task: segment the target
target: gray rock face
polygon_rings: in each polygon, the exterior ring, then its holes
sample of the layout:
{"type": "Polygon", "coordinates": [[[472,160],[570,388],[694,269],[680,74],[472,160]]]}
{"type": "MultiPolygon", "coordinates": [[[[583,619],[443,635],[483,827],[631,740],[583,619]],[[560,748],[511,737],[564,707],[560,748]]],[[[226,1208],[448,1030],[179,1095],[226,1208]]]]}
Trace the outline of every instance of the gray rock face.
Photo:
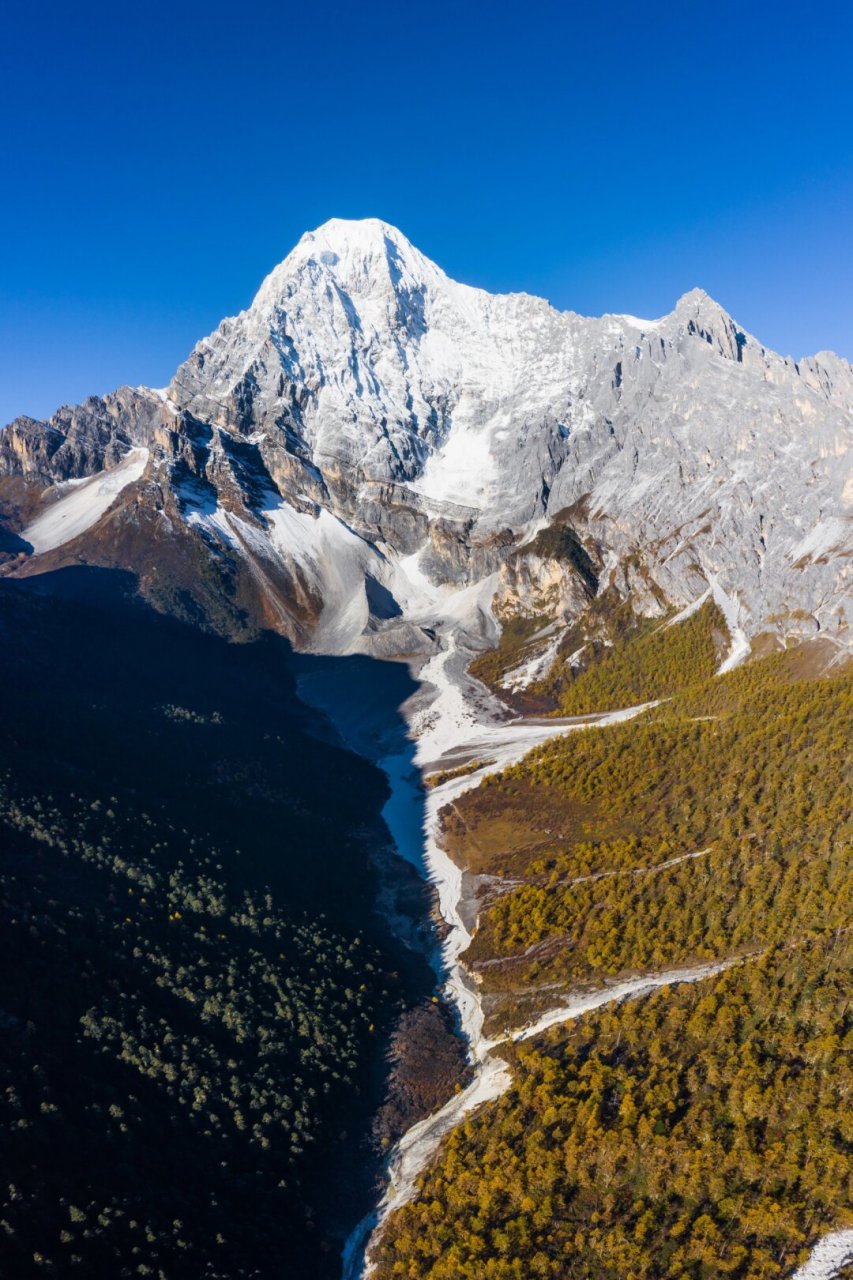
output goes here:
{"type": "MultiPolygon", "coordinates": [[[[853,369],[830,352],[796,363],[767,350],[700,289],[684,295],[670,315],[650,322],[627,316],[581,317],[524,294],[496,296],[453,282],[393,228],[375,220],[351,223],[334,220],[304,238],[264,282],[251,306],[198,344],[164,392],[128,389],[59,413],[47,424],[19,418],[0,437],[0,469],[41,486],[109,470],[132,446],[150,449],[147,492],[166,491],[188,528],[255,576],[283,563],[325,614],[326,643],[352,645],[359,637],[387,651],[390,619],[377,617],[363,583],[369,577],[404,600],[423,578],[460,586],[485,578],[514,556],[502,579],[508,598],[555,598],[566,613],[584,597],[568,566],[562,587],[554,581],[555,565],[532,554],[525,568],[523,547],[555,516],[570,523],[608,584],[633,592],[641,607],[655,608],[661,591],[674,605],[687,605],[714,582],[747,635],[771,628],[801,634],[820,628],[845,644],[850,608],[853,405],[853,369]],[[354,576],[355,609],[332,558],[354,576]]],[[[281,627],[287,631],[288,601],[281,599],[281,627]]]]}
{"type": "Polygon", "coordinates": [[[160,408],[160,401],[147,390],[125,387],[103,398],[91,397],[78,407],[61,407],[46,423],[27,417],[17,418],[0,433],[0,474],[17,475],[25,479],[48,484],[73,479],[80,479],[114,467],[133,445],[147,445],[160,408]]]}

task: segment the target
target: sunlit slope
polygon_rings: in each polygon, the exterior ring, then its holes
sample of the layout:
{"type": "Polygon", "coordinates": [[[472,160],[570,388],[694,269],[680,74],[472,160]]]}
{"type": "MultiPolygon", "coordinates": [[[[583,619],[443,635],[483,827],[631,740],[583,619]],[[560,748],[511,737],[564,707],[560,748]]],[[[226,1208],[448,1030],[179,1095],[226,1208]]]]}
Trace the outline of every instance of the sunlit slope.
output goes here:
{"type": "Polygon", "coordinates": [[[516,1084],[502,1099],[454,1132],[423,1181],[418,1198],[393,1218],[378,1251],[378,1280],[401,1277],[435,1280],[522,1280],[527,1277],[680,1280],[727,1276],[763,1280],[789,1275],[810,1242],[838,1226],[851,1226],[851,1037],[849,986],[853,947],[847,931],[773,949],[709,982],[672,989],[595,1013],[520,1050],[513,1063],[516,1084]]]}
{"type": "Polygon", "coordinates": [[[637,721],[555,739],[455,803],[444,815],[447,846],[472,871],[499,876],[481,883],[481,923],[465,959],[481,989],[492,1034],[499,1036],[585,987],[698,961],[740,960],[719,976],[594,1013],[510,1053],[515,1087],[452,1134],[425,1177],[418,1199],[391,1219],[379,1251],[381,1277],[674,1277],[767,1277],[788,1274],[816,1237],[851,1220],[851,1137],[844,1102],[851,1085],[850,922],[853,917],[849,736],[853,715],[853,674],[837,666],[827,677],[805,678],[817,656],[804,648],[751,664],[719,678],[695,682],[637,721]]]}

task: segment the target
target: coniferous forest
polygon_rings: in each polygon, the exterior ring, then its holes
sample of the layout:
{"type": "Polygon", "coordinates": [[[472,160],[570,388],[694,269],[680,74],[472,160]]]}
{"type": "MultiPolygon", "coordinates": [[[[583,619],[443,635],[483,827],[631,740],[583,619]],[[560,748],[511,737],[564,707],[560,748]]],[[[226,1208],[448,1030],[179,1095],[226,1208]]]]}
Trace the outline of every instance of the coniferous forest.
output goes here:
{"type": "MultiPolygon", "coordinates": [[[[263,1277],[282,1270],[320,1279],[338,1274],[341,1235],[372,1202],[381,1146],[435,1104],[419,1065],[398,1065],[410,1102],[387,1098],[387,1045],[418,1044],[419,1063],[434,1054],[426,1023],[414,1009],[432,989],[429,968],[396,942],[373,908],[385,782],[296,697],[292,655],[276,637],[234,645],[153,613],[116,574],[71,569],[33,585],[0,584],[0,629],[6,669],[0,738],[3,948],[0,1043],[8,1184],[3,1191],[0,1272],[17,1276],[263,1277]]],[[[607,636],[579,673],[561,655],[541,688],[557,712],[593,712],[646,699],[646,672],[667,692],[633,721],[561,735],[459,797],[441,816],[445,848],[486,886],[465,966],[481,992],[487,1033],[501,1039],[552,1007],[558,996],[690,966],[722,966],[703,979],[611,1004],[521,1043],[501,1046],[513,1075],[509,1091],[449,1133],[421,1175],[416,1197],[388,1219],[374,1252],[379,1278],[524,1280],[527,1276],[769,1280],[792,1269],[819,1235],[853,1222],[849,980],[852,912],[850,734],[853,676],[818,645],[790,649],[715,677],[721,621],[712,605],[668,628],[605,607],[607,636]]]]}
{"type": "MultiPolygon", "coordinates": [[[[514,1076],[509,1091],[452,1132],[422,1176],[415,1199],[391,1217],[377,1250],[379,1277],[522,1280],[532,1276],[702,1280],[723,1275],[755,1280],[789,1274],[817,1237],[853,1223],[853,1132],[850,1105],[853,1024],[849,998],[853,893],[850,728],[853,718],[853,677],[848,664],[831,662],[831,649],[808,645],[748,664],[722,677],[696,676],[700,614],[691,619],[694,644],[676,641],[660,654],[671,695],[635,721],[558,737],[458,799],[444,814],[445,844],[459,863],[488,879],[477,930],[465,960],[480,989],[490,1032],[498,1038],[554,1005],[560,992],[598,990],[615,980],[703,964],[727,966],[703,979],[609,1005],[521,1044],[502,1046],[514,1076]]],[[[656,638],[639,626],[582,678],[562,673],[563,688],[585,690],[583,708],[602,710],[621,687],[637,694],[633,646],[646,651],[656,638]]]]}
{"type": "Polygon", "coordinates": [[[404,996],[428,992],[432,976],[396,944],[371,909],[375,887],[370,855],[383,837],[378,815],[387,790],[381,773],[336,745],[295,696],[287,646],[273,637],[254,645],[231,645],[158,616],[125,595],[113,575],[74,569],[46,583],[50,596],[0,583],[0,632],[4,669],[0,689],[0,824],[2,895],[0,1018],[4,1167],[0,1214],[0,1274],[214,1278],[337,1274],[340,1233],[368,1206],[376,1163],[368,1130],[383,1093],[385,1043],[404,996]]]}
{"type": "Polygon", "coordinates": [[[205,3],[47,3],[7,3],[0,42],[4,120],[0,256],[0,1280],[853,1280],[853,0],[816,7],[596,4],[205,3]]]}

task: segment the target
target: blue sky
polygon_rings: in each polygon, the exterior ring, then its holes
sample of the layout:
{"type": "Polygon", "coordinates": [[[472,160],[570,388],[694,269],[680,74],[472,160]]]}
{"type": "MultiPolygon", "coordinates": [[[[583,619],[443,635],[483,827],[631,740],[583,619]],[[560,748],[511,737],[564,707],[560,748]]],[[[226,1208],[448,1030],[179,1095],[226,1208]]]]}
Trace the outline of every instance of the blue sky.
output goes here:
{"type": "Polygon", "coordinates": [[[786,1],[732,5],[593,3],[394,4],[192,3],[158,0],[139,5],[46,3],[8,6],[0,27],[3,192],[0,201],[0,423],[24,411],[37,416],[124,382],[163,385],[198,337],[249,302],[260,280],[306,230],[333,216],[386,218],[455,277],[494,290],[524,289],[581,312],[623,311],[658,316],[695,284],[705,288],[768,345],[796,356],[828,346],[853,359],[853,76],[853,5],[830,2],[809,11],[786,1]]]}

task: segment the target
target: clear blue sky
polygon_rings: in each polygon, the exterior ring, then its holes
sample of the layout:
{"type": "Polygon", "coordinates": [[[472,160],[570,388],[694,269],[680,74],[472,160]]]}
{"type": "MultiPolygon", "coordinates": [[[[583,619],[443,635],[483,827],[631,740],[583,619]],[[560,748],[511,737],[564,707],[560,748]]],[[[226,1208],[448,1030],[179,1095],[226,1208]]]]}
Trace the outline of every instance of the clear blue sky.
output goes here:
{"type": "Polygon", "coordinates": [[[46,2],[8,5],[0,28],[3,193],[0,202],[0,423],[23,411],[37,416],[124,382],[163,385],[198,337],[249,302],[260,280],[306,230],[333,216],[386,218],[457,278],[495,290],[525,289],[582,312],[663,313],[687,289],[701,284],[766,344],[796,356],[827,346],[853,358],[853,5],[834,1],[809,9],[786,1],[730,4],[466,3],[190,3],[156,0],[135,4],[46,2]]]}

